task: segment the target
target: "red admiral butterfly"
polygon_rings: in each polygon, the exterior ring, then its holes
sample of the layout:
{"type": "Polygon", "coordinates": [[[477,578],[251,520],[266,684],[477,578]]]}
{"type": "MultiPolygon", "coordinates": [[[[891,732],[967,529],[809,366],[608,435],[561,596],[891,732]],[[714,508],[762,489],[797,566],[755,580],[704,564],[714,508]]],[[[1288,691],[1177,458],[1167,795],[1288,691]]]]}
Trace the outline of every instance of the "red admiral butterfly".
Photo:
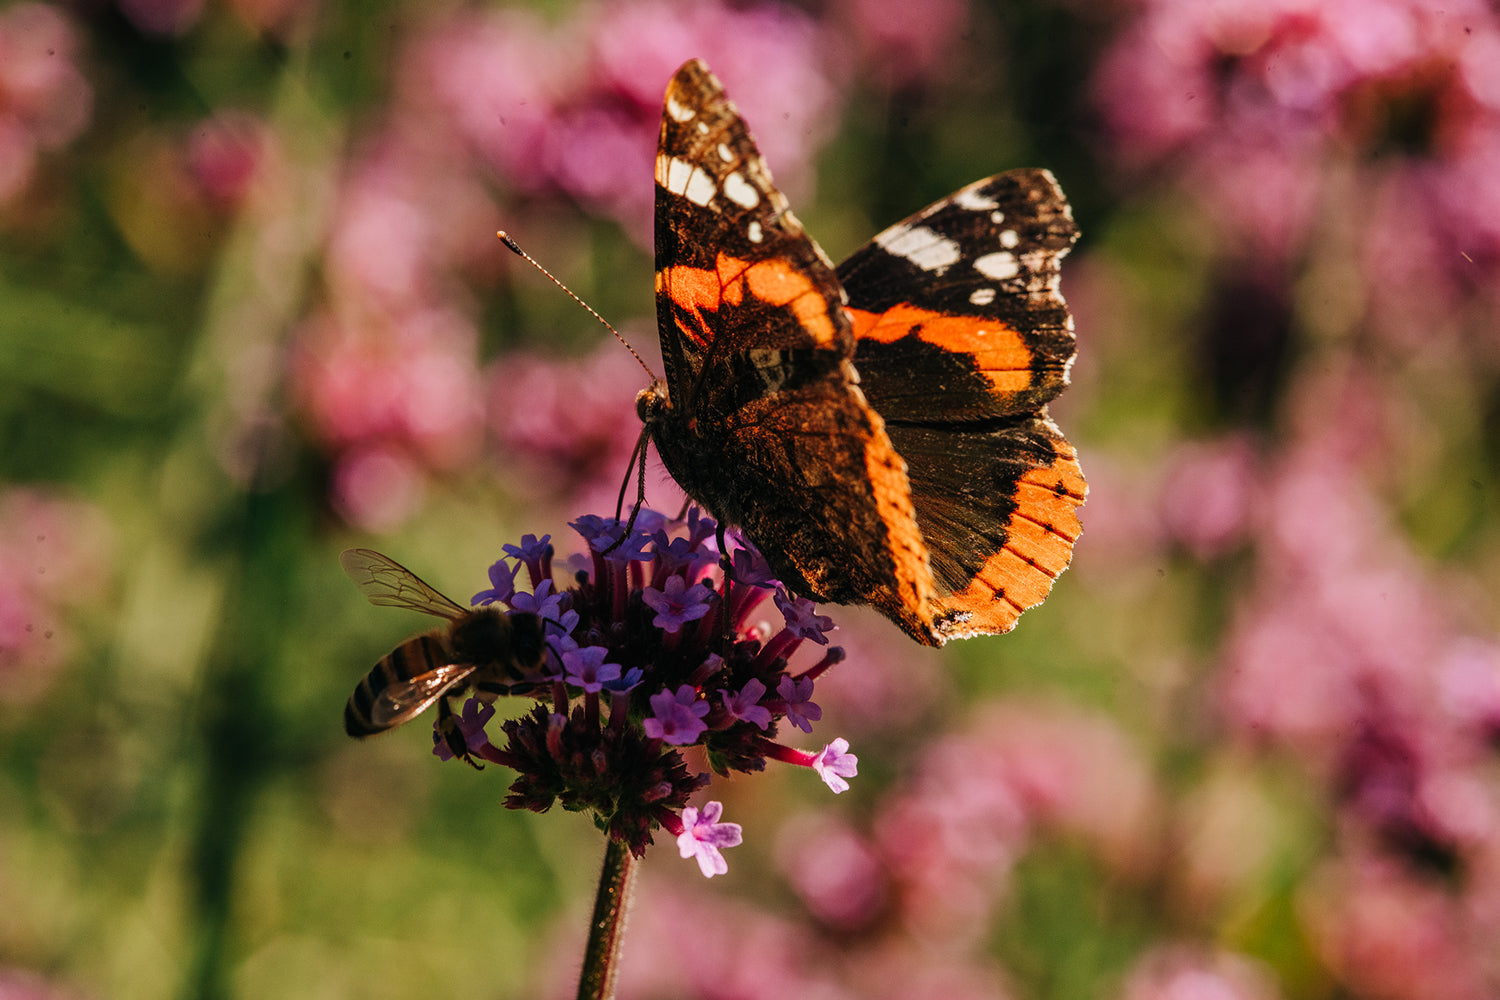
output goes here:
{"type": "Polygon", "coordinates": [[[678,70],[666,92],[656,169],[656,294],[665,379],[641,391],[637,409],[670,474],[719,520],[737,524],[761,549],[779,578],[796,593],[821,601],[871,604],[925,644],[1011,630],[1021,612],[1043,600],[1071,557],[1087,487],[1073,449],[1047,415],[1046,404],[1066,387],[1075,344],[1071,318],[1058,289],[1059,263],[1078,236],[1068,204],[1050,172],[1015,169],[974,183],[877,235],[836,269],[800,225],[777,190],[745,124],[706,65],[695,59],[678,70]]]}

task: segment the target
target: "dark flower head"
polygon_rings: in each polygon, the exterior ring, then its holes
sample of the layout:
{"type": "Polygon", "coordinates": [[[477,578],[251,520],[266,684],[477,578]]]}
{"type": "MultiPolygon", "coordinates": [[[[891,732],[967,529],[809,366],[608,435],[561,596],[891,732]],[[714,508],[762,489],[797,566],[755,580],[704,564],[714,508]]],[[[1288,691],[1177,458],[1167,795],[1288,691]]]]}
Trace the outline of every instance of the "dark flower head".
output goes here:
{"type": "Polygon", "coordinates": [[[570,588],[558,591],[551,577],[551,538],[529,536],[505,551],[516,567],[503,560],[490,569],[492,588],[475,597],[542,618],[548,642],[546,661],[514,688],[539,698],[532,712],[502,724],[502,746],[489,743],[477,703],[467,706],[457,724],[472,755],[516,771],[506,805],[542,812],[557,804],[570,811],[590,811],[600,828],[640,856],[659,828],[677,837],[684,857],[696,857],[707,876],[725,870],[720,849],[739,843],[739,826],[719,822],[721,807],[711,802],[699,812],[686,803],[710,778],[688,770],[682,748],[701,745],[714,773],[757,772],[771,759],[813,768],[836,792],[845,789],[857,763],[841,739],[812,754],[773,741],[780,719],[808,733],[822,712],[812,699],[815,678],[843,657],[842,649],[830,646],[812,666],[790,674],[787,662],[806,639],[825,646],[833,624],[806,600],[791,598],[772,578],[764,557],[743,539],[732,535],[732,570],[726,593],[717,523],[695,508],[679,523],[642,509],[633,522],[588,515],[572,523],[590,553],[570,588]],[[786,627],[759,635],[757,607],[773,592],[786,627]],[[525,565],[534,588],[528,593],[505,586],[525,565]]]}

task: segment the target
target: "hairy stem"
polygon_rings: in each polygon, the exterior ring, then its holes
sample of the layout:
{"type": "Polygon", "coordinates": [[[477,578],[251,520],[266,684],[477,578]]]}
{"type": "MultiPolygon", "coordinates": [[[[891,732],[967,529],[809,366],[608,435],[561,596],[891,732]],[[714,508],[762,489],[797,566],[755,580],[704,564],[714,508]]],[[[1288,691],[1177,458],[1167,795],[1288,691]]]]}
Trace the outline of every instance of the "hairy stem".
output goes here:
{"type": "Polygon", "coordinates": [[[612,838],[608,840],[577,993],[578,1000],[610,1000],[614,995],[624,930],[638,862],[626,846],[612,838]]]}

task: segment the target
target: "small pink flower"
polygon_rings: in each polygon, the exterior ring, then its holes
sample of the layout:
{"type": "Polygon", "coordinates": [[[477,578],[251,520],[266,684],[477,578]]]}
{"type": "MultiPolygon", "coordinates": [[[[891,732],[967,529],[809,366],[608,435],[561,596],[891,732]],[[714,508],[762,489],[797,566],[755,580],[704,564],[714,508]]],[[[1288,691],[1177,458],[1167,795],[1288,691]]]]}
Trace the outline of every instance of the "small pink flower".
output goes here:
{"type": "Polygon", "coordinates": [[[710,707],[706,701],[698,699],[696,689],[691,685],[680,685],[675,694],[665,690],[648,699],[654,714],[643,722],[644,733],[651,739],[660,739],[670,744],[685,745],[693,743],[708,729],[702,718],[709,713],[710,707]]]}
{"type": "Polygon", "coordinates": [[[786,716],[791,723],[806,733],[812,732],[812,723],[821,719],[822,713],[821,707],[811,701],[814,686],[813,678],[805,677],[794,680],[790,675],[783,675],[778,683],[777,694],[786,704],[786,716]]]}
{"type": "Polygon", "coordinates": [[[769,709],[759,704],[767,689],[764,683],[757,679],[749,680],[737,695],[732,695],[727,691],[720,691],[726,709],[734,718],[752,723],[762,730],[766,729],[772,720],[772,715],[769,709]]]}
{"type": "Polygon", "coordinates": [[[684,807],[682,814],[683,832],[676,838],[681,858],[695,857],[704,876],[710,878],[727,872],[727,863],[721,853],[721,849],[739,845],[742,841],[742,829],[739,824],[719,822],[723,807],[720,801],[712,801],[705,804],[701,811],[691,806],[684,807]]]}
{"type": "Polygon", "coordinates": [[[841,737],[826,745],[812,762],[812,766],[826,784],[837,794],[846,791],[851,787],[846,779],[857,775],[858,757],[848,753],[849,745],[847,740],[841,737]]]}
{"type": "Polygon", "coordinates": [[[648,587],[642,590],[642,601],[657,612],[652,624],[669,634],[678,633],[685,624],[702,619],[710,609],[709,599],[712,593],[702,584],[688,585],[683,576],[673,575],[666,580],[663,589],[648,587]]]}
{"type": "Polygon", "coordinates": [[[597,693],[604,689],[605,685],[620,678],[622,669],[620,664],[603,662],[610,652],[605,646],[590,646],[564,652],[561,657],[567,682],[581,688],[588,693],[597,693]]]}

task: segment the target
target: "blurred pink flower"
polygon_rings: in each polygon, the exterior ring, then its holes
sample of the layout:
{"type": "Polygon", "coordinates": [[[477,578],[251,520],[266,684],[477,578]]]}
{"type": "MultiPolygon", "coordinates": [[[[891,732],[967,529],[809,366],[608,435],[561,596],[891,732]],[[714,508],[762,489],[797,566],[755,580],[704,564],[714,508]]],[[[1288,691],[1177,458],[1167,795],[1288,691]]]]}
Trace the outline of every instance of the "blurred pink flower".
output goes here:
{"type": "Polygon", "coordinates": [[[41,154],[61,149],[81,133],[91,116],[93,91],[77,66],[78,39],[73,25],[56,7],[48,4],[25,2],[0,10],[0,205],[16,197],[33,180],[41,154]]]}
{"type": "Polygon", "coordinates": [[[1242,601],[1225,641],[1224,693],[1231,723],[1249,733],[1281,739],[1311,750],[1345,738],[1362,708],[1362,689],[1371,682],[1405,700],[1446,632],[1440,599],[1428,590],[1424,571],[1389,530],[1387,519],[1347,466],[1335,462],[1325,450],[1311,449],[1285,457],[1280,467],[1268,471],[1264,503],[1256,513],[1259,579],[1242,601]]]}
{"type": "Polygon", "coordinates": [[[1153,835],[1158,810],[1157,795],[1141,756],[1107,717],[1060,706],[1000,702],[978,715],[963,732],[937,741],[920,756],[913,779],[890,794],[879,811],[874,834],[894,884],[902,918],[922,937],[960,942],[984,931],[986,919],[1007,888],[1009,871],[1039,826],[1081,838],[1110,866],[1131,871],[1154,858],[1153,835]]]}
{"type": "Polygon", "coordinates": [[[1334,766],[1330,792],[1352,839],[1367,839],[1392,856],[1401,859],[1414,869],[1448,877],[1461,869],[1465,840],[1480,840],[1492,833],[1495,797],[1465,773],[1467,761],[1455,760],[1445,729],[1438,720],[1422,717],[1390,704],[1378,691],[1366,692],[1364,712],[1355,720],[1334,766]]]}
{"type": "Polygon", "coordinates": [[[777,180],[796,195],[806,194],[812,155],[830,133],[835,92],[821,51],[826,40],[817,23],[795,9],[770,2],[740,7],[714,3],[647,2],[581,7],[572,22],[550,29],[532,16],[512,11],[463,15],[437,22],[409,51],[401,71],[401,99],[414,106],[435,107],[476,155],[516,190],[535,195],[551,189],[578,199],[588,207],[618,220],[643,245],[650,244],[653,190],[650,181],[664,90],[672,73],[688,58],[703,57],[721,78],[751,125],[777,180]],[[587,37],[587,58],[568,40],[587,37]]]}
{"type": "Polygon", "coordinates": [[[1159,504],[1162,526],[1168,536],[1186,548],[1195,558],[1205,561],[1223,556],[1246,541],[1257,488],[1257,457],[1251,442],[1236,434],[1217,441],[1183,444],[1168,461],[1159,504]]]}
{"type": "Polygon", "coordinates": [[[421,145],[422,136],[407,137],[397,132],[385,132],[370,139],[343,179],[328,241],[326,268],[330,296],[366,310],[377,308],[396,314],[433,307],[450,310],[469,309],[458,274],[465,250],[481,238],[486,252],[497,255],[502,252],[493,237],[497,218],[493,205],[472,180],[444,160],[440,145],[421,145]]]}
{"type": "Polygon", "coordinates": [[[1494,746],[1500,747],[1500,644],[1492,639],[1460,637],[1452,643],[1441,660],[1437,678],[1444,710],[1463,725],[1494,746]]]}
{"type": "MultiPolygon", "coordinates": [[[[632,911],[628,938],[621,963],[617,995],[624,997],[675,995],[728,1000],[736,997],[773,996],[807,998],[811,1000],[842,1000],[856,996],[838,985],[834,957],[821,948],[815,936],[794,922],[778,918],[747,905],[727,901],[723,895],[672,889],[643,877],[632,911]]],[[[563,976],[570,975],[576,967],[573,960],[554,962],[563,976]]],[[[549,991],[549,995],[571,995],[576,981],[549,991]]],[[[577,957],[577,944],[571,941],[557,953],[577,957]]],[[[735,875],[726,876],[732,886],[735,875]]]]}
{"type": "Polygon", "coordinates": [[[451,312],[429,310],[407,314],[402,322],[372,314],[363,322],[323,314],[306,321],[296,337],[289,364],[289,386],[315,440],[331,453],[334,467],[331,486],[333,503],[343,516],[369,530],[389,530],[419,510],[429,476],[463,469],[477,458],[483,438],[483,411],[471,329],[463,318],[451,312]]]}
{"type": "Polygon", "coordinates": [[[264,175],[275,153],[273,137],[263,121],[255,115],[237,111],[223,111],[197,125],[188,140],[185,161],[187,175],[208,202],[218,208],[230,209],[242,202],[252,190],[257,179],[264,175]]]}
{"type": "Polygon", "coordinates": [[[1300,902],[1315,951],[1345,989],[1355,995],[1407,1000],[1477,1000],[1493,996],[1500,985],[1500,969],[1494,968],[1494,928],[1473,927],[1460,902],[1437,883],[1417,878],[1375,857],[1358,855],[1329,865],[1307,887],[1300,902]]]}
{"type": "Polygon", "coordinates": [[[378,439],[395,440],[432,468],[450,469],[475,456],[483,426],[478,375],[473,359],[473,332],[462,318],[450,312],[432,311],[407,316],[398,330],[383,330],[372,316],[367,326],[341,322],[331,317],[317,317],[303,332],[292,364],[291,383],[312,423],[317,438],[336,448],[378,439]]]}
{"type": "Polygon", "coordinates": [[[1469,285],[1494,279],[1500,260],[1500,213],[1476,210],[1477,204],[1500,203],[1500,90],[1488,54],[1500,50],[1500,11],[1478,0],[1436,6],[1417,0],[1287,0],[1198,3],[1193,0],[1143,0],[1139,15],[1108,50],[1094,79],[1095,98],[1123,160],[1140,168],[1167,167],[1224,231],[1223,245],[1235,251],[1295,260],[1319,221],[1334,219],[1353,228],[1365,251],[1369,292],[1378,297],[1371,314],[1380,317],[1380,299],[1396,295],[1436,312],[1448,304],[1441,285],[1433,297],[1424,272],[1438,271],[1469,285]],[[1400,179],[1399,193],[1380,197],[1387,174],[1400,179]]]}
{"type": "Polygon", "coordinates": [[[364,531],[375,533],[387,532],[399,527],[419,511],[425,496],[426,473],[411,456],[398,448],[379,442],[347,449],[336,457],[330,489],[330,499],[336,511],[348,522],[364,531]]]}
{"type": "Polygon", "coordinates": [[[872,925],[884,915],[888,900],[888,889],[884,867],[873,845],[856,831],[823,814],[808,814],[788,820],[779,831],[776,850],[779,866],[810,912],[819,922],[839,932],[857,931],[872,925]]]}
{"type": "Polygon", "coordinates": [[[121,13],[143,33],[164,36],[184,34],[196,24],[202,12],[206,0],[117,0],[121,13]]]}
{"type": "MultiPolygon", "coordinates": [[[[500,449],[499,473],[509,490],[532,499],[548,498],[576,509],[613,509],[641,428],[635,417],[635,396],[645,384],[646,376],[630,353],[612,339],[601,342],[592,355],[577,360],[551,360],[519,351],[504,355],[488,366],[488,424],[500,449]]],[[[674,510],[681,505],[682,493],[654,463],[647,477],[647,493],[654,507],[674,510]]],[[[627,486],[626,502],[633,502],[636,485],[634,477],[627,486]]]]}
{"type": "Polygon", "coordinates": [[[30,970],[0,966],[0,1000],[78,1000],[86,995],[60,983],[51,980],[30,970]]]}
{"type": "Polygon", "coordinates": [[[963,33],[971,29],[969,4],[964,0],[932,0],[919,4],[896,0],[841,0],[833,9],[841,32],[846,32],[853,42],[865,73],[886,89],[898,89],[949,76],[959,64],[953,57],[963,33]]]}
{"type": "Polygon", "coordinates": [[[1144,954],[1128,973],[1120,993],[1121,1000],[1274,1000],[1281,995],[1270,972],[1251,959],[1225,951],[1211,950],[1191,945],[1159,944],[1144,954]]]}
{"type": "Polygon", "coordinates": [[[44,693],[72,650],[73,640],[66,622],[74,610],[100,599],[111,576],[110,532],[101,512],[86,503],[59,498],[41,489],[10,487],[0,492],[0,700],[14,704],[29,704],[44,693]]]}

